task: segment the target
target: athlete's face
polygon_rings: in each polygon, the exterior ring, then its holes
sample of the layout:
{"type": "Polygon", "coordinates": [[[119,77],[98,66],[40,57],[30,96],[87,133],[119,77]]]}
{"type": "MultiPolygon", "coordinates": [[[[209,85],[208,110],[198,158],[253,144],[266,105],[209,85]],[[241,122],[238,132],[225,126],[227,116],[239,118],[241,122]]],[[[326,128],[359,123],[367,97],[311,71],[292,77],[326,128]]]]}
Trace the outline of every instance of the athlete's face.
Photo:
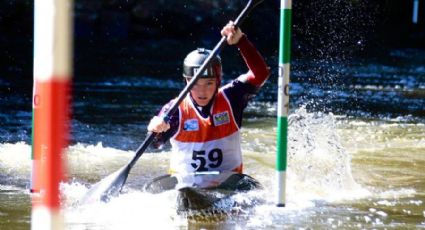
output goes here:
{"type": "Polygon", "coordinates": [[[192,97],[198,105],[203,106],[207,105],[209,102],[213,97],[216,91],[217,85],[215,78],[199,78],[193,87],[190,92],[191,92],[192,97]]]}

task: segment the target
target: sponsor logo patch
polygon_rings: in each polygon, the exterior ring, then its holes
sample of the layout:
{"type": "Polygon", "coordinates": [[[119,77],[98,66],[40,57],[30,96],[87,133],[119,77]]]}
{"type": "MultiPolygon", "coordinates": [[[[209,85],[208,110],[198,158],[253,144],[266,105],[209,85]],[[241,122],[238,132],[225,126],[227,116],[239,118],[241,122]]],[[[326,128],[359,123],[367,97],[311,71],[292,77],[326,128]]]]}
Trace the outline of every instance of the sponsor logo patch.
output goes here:
{"type": "Polygon", "coordinates": [[[221,113],[215,114],[213,115],[214,125],[217,126],[229,123],[230,121],[230,119],[228,111],[226,111],[221,113]]]}
{"type": "Polygon", "coordinates": [[[197,131],[199,130],[199,126],[198,121],[197,119],[189,119],[184,122],[184,127],[182,128],[186,131],[197,131]]]}

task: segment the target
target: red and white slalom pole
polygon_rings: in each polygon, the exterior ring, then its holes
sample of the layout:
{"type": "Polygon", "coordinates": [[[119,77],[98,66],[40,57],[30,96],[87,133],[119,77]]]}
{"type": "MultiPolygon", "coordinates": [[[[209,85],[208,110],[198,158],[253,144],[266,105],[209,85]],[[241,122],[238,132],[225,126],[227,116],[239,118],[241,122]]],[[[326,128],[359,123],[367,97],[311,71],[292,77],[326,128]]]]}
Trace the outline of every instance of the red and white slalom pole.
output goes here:
{"type": "Polygon", "coordinates": [[[32,206],[31,229],[35,230],[64,229],[64,224],[60,209],[61,204],[59,186],[60,182],[64,180],[65,164],[65,158],[64,151],[68,144],[70,107],[70,97],[72,58],[72,20],[73,0],[34,0],[34,72],[33,107],[32,154],[33,164],[31,180],[32,206]]]}

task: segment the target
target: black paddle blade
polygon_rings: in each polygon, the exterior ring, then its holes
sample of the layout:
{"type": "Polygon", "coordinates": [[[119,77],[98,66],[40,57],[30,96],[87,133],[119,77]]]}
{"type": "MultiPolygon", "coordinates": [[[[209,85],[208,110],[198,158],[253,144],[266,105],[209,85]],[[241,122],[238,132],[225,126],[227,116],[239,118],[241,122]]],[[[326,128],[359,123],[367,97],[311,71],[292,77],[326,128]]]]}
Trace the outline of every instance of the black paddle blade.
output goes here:
{"type": "Polygon", "coordinates": [[[252,7],[256,7],[256,6],[264,1],[265,0],[253,0],[252,7]]]}
{"type": "Polygon", "coordinates": [[[130,168],[126,165],[119,170],[103,179],[91,187],[89,191],[85,195],[79,202],[79,204],[88,204],[97,202],[101,201],[106,202],[110,199],[111,196],[116,196],[120,193],[121,189],[125,183],[129,173],[130,168]]]}
{"type": "Polygon", "coordinates": [[[94,203],[92,202],[104,201],[104,202],[108,201],[111,196],[117,196],[120,192],[127,179],[129,173],[131,169],[146,149],[151,142],[155,136],[155,134],[150,132],[146,138],[143,143],[138,149],[134,157],[124,166],[117,171],[113,173],[91,187],[89,191],[85,195],[79,202],[81,204],[94,203]]]}
{"type": "Polygon", "coordinates": [[[251,11],[253,9],[262,2],[265,0],[249,0],[246,6],[235,20],[234,22],[237,27],[241,26],[241,25],[245,19],[251,11]]]}

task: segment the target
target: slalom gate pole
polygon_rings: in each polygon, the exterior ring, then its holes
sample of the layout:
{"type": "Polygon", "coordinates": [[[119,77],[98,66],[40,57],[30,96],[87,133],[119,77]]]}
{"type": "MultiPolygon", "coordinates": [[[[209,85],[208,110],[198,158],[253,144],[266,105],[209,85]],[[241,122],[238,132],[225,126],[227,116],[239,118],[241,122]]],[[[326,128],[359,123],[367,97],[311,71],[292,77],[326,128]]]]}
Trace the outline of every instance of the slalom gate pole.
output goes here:
{"type": "Polygon", "coordinates": [[[33,92],[33,116],[32,139],[32,158],[31,189],[32,204],[31,229],[36,230],[64,229],[64,223],[61,213],[59,183],[64,180],[65,164],[65,149],[68,145],[70,105],[72,36],[72,20],[73,0],[34,0],[34,64],[33,75],[34,79],[33,92]]]}
{"type": "Polygon", "coordinates": [[[277,147],[276,168],[277,190],[277,201],[276,205],[279,207],[284,207],[286,203],[286,180],[287,158],[288,136],[288,124],[289,102],[290,55],[291,45],[291,32],[292,0],[281,0],[280,21],[279,59],[278,95],[277,134],[277,147]]]}

